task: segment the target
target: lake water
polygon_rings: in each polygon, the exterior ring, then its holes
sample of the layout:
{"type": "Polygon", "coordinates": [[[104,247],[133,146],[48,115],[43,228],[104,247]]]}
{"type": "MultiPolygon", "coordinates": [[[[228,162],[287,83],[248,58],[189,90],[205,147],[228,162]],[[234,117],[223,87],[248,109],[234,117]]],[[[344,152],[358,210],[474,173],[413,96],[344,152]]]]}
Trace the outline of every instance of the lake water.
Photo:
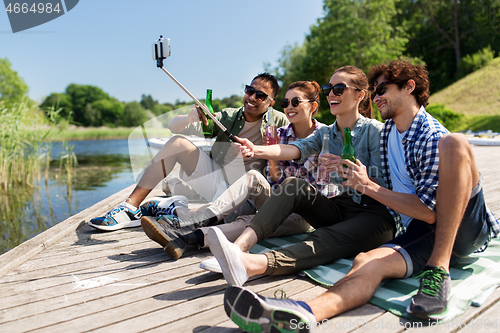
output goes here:
{"type": "Polygon", "coordinates": [[[134,183],[141,170],[149,163],[152,154],[143,139],[118,140],[69,141],[66,145],[73,146],[72,151],[77,155],[78,165],[72,171],[70,178],[64,169],[59,168],[59,155],[67,150],[60,142],[52,143],[51,155],[53,160],[46,179],[43,170],[39,179],[34,182],[33,187],[15,187],[0,193],[0,254],[5,252],[56,224],[81,211],[134,183]]]}

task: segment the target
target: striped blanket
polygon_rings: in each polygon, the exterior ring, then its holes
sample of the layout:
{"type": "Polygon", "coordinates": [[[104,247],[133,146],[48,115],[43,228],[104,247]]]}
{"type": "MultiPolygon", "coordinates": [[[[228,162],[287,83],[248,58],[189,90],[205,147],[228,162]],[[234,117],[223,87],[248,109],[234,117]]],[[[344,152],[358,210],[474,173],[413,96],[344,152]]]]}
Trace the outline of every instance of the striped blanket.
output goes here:
{"type": "MultiPolygon", "coordinates": [[[[441,321],[448,321],[463,313],[471,305],[480,306],[493,291],[496,286],[500,285],[500,240],[493,239],[485,252],[471,255],[466,264],[450,268],[452,287],[448,316],[441,321]]],[[[406,313],[406,309],[412,298],[418,290],[419,280],[413,278],[386,281],[379,286],[370,303],[389,311],[396,315],[408,318],[415,319],[406,313]]],[[[327,265],[320,266],[304,271],[307,276],[325,287],[330,287],[345,275],[350,269],[352,263],[352,259],[342,259],[327,265]]],[[[279,248],[289,246],[305,238],[305,234],[299,235],[267,239],[260,242],[252,248],[251,253],[260,253],[279,248]]]]}

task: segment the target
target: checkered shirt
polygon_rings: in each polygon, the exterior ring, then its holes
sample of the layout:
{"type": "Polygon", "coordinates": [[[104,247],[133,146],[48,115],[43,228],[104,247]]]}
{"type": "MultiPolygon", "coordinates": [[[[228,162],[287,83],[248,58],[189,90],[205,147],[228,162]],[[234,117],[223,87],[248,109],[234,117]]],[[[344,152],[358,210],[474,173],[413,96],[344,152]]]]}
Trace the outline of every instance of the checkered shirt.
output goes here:
{"type": "MultiPolygon", "coordinates": [[[[417,195],[422,202],[431,209],[435,211],[437,190],[438,186],[438,167],[439,163],[438,142],[441,137],[449,133],[447,129],[421,107],[408,130],[405,134],[402,141],[404,147],[406,170],[413,182],[417,195]]],[[[388,157],[388,137],[393,125],[396,123],[391,119],[385,123],[381,133],[380,144],[382,172],[387,188],[392,189],[388,157]]],[[[500,232],[500,227],[499,223],[493,215],[491,211],[487,208],[488,222],[495,238],[500,232]]],[[[397,230],[396,237],[405,231],[398,213],[391,209],[389,210],[396,221],[397,230]]]]}
{"type": "MultiPolygon", "coordinates": [[[[329,191],[325,194],[325,187],[316,184],[316,178],[319,154],[313,154],[305,159],[302,163],[298,163],[293,160],[277,161],[278,165],[281,170],[281,177],[276,181],[272,181],[269,173],[269,169],[267,167],[267,178],[274,189],[288,177],[297,177],[305,180],[316,187],[328,197],[332,197],[337,195],[338,191],[337,187],[327,187],[326,191],[329,191]]],[[[286,144],[298,140],[293,130],[292,124],[278,128],[277,133],[280,144],[286,144]]],[[[315,126],[314,132],[318,129],[326,125],[317,121],[318,120],[313,119],[315,126]]]]}

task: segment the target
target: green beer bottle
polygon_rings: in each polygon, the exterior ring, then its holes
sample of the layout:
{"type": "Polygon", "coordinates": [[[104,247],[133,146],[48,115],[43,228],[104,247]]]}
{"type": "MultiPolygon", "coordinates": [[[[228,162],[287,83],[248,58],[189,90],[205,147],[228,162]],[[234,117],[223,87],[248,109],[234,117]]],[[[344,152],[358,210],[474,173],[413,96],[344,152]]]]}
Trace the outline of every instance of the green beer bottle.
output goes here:
{"type": "MultiPolygon", "coordinates": [[[[342,151],[341,158],[344,159],[352,161],[354,163],[356,163],[356,153],[354,147],[352,146],[351,131],[349,127],[345,127],[347,128],[344,128],[344,145],[342,151]]],[[[343,167],[347,168],[347,165],[343,164],[343,167]]],[[[343,178],[343,182],[347,179],[343,178]]]]}
{"type": "MultiPolygon", "coordinates": [[[[205,125],[203,121],[201,122],[202,128],[203,133],[205,137],[210,137],[212,136],[213,126],[213,121],[207,114],[206,118],[207,116],[208,125],[205,125]]],[[[205,104],[211,113],[214,114],[214,111],[212,105],[212,91],[211,89],[207,89],[206,98],[205,104]]]]}

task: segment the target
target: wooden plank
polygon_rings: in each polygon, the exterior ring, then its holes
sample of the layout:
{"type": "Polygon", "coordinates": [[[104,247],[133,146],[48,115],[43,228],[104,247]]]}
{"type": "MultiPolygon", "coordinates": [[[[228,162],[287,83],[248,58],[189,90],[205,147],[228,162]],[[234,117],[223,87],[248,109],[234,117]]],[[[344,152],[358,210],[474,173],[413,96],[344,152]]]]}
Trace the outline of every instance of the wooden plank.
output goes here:
{"type": "Polygon", "coordinates": [[[111,196],[106,200],[98,203],[92,206],[56,225],[5,253],[0,256],[0,276],[4,275],[30,258],[56,242],[76,229],[90,215],[103,213],[115,206],[126,198],[133,188],[133,185],[111,196]]]}

